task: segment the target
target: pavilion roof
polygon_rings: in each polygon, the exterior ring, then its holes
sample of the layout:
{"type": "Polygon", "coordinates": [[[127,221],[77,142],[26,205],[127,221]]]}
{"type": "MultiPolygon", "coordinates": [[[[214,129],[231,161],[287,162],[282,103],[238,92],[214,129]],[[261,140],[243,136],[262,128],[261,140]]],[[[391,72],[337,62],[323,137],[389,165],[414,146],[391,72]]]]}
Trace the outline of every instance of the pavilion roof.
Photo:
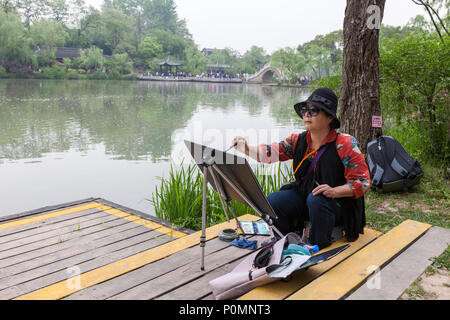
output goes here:
{"type": "Polygon", "coordinates": [[[156,62],[157,64],[162,66],[166,65],[173,66],[179,66],[184,64],[181,62],[176,61],[171,58],[170,55],[164,60],[156,62]]]}

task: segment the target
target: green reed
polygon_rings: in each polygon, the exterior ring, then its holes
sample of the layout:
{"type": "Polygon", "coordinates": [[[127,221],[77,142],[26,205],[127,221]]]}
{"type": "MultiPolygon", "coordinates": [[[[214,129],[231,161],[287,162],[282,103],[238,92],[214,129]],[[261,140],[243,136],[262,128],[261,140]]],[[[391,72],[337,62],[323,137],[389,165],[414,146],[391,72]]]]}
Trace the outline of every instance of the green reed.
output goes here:
{"type": "MultiPolygon", "coordinates": [[[[198,231],[201,227],[202,205],[203,176],[198,168],[194,163],[187,166],[181,165],[178,169],[171,166],[168,178],[159,177],[160,185],[156,187],[155,191],[152,195],[151,203],[153,204],[157,217],[170,222],[178,226],[198,231]]],[[[280,189],[281,185],[289,180],[289,168],[280,163],[272,166],[263,165],[259,165],[254,169],[254,173],[261,186],[262,189],[266,196],[280,189]]],[[[218,194],[208,185],[207,218],[207,225],[210,226],[227,220],[226,219],[218,194]]],[[[232,206],[237,216],[248,214],[255,214],[251,208],[244,204],[232,200],[232,206]]],[[[232,219],[232,213],[228,212],[229,218],[232,219]]]]}

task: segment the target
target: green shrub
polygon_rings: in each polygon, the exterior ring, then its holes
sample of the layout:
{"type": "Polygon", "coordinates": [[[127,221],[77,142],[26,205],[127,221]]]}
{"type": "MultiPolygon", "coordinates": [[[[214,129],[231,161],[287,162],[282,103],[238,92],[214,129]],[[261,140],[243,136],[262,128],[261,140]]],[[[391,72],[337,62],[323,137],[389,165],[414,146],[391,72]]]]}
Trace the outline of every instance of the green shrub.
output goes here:
{"type": "Polygon", "coordinates": [[[57,66],[56,63],[54,66],[48,67],[42,69],[42,75],[44,78],[51,79],[64,79],[66,76],[65,67],[61,66],[57,66]]]}
{"type": "Polygon", "coordinates": [[[136,80],[137,78],[137,74],[133,73],[126,75],[122,75],[121,78],[121,80],[136,80]]]}
{"type": "MultiPolygon", "coordinates": [[[[450,143],[448,132],[450,131],[450,119],[448,108],[450,100],[448,94],[449,89],[448,79],[450,75],[448,60],[450,53],[450,36],[444,36],[442,42],[438,35],[424,32],[425,33],[411,34],[403,39],[385,40],[381,49],[380,67],[382,108],[383,114],[392,115],[396,121],[395,126],[402,128],[409,133],[405,138],[405,142],[409,140],[421,140],[414,144],[414,150],[420,148],[420,155],[422,159],[426,158],[437,163],[449,163],[450,143]]],[[[400,137],[403,132],[396,132],[400,137]]]]}
{"type": "Polygon", "coordinates": [[[5,68],[1,66],[0,67],[0,77],[7,77],[7,73],[5,68]]]}
{"type": "Polygon", "coordinates": [[[79,79],[79,74],[75,71],[70,71],[72,72],[68,72],[67,77],[70,80],[75,80],[79,79]]]}
{"type": "Polygon", "coordinates": [[[79,74],[86,74],[86,70],[80,68],[80,69],[77,70],[79,74]]]}
{"type": "Polygon", "coordinates": [[[105,73],[99,70],[98,70],[88,76],[89,79],[96,80],[108,80],[108,75],[105,73]]]}

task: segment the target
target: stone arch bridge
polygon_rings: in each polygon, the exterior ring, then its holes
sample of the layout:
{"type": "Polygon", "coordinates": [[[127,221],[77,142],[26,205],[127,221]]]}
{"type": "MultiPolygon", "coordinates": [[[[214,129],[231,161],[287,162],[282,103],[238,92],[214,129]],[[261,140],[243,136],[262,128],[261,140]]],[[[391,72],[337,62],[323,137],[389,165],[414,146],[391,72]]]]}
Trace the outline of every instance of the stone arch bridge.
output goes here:
{"type": "Polygon", "coordinates": [[[266,64],[261,70],[247,78],[247,82],[250,83],[272,83],[273,76],[275,75],[277,78],[282,79],[283,77],[281,70],[268,64],[266,64]]]}

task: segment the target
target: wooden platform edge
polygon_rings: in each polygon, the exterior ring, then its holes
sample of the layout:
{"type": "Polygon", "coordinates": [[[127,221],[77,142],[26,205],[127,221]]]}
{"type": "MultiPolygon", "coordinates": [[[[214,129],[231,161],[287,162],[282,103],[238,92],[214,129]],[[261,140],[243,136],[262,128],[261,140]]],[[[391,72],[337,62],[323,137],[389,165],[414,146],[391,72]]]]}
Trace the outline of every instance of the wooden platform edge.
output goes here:
{"type": "Polygon", "coordinates": [[[383,235],[322,276],[318,278],[286,299],[289,300],[333,300],[344,299],[362,285],[377,269],[381,269],[409,247],[418,239],[422,237],[431,227],[431,225],[411,220],[406,220],[383,235]]]}
{"type": "Polygon", "coordinates": [[[92,197],[90,198],[84,199],[65,203],[56,205],[52,205],[39,208],[15,214],[7,215],[9,216],[0,217],[0,224],[11,221],[24,218],[29,216],[36,215],[44,214],[53,211],[75,206],[97,201],[97,200],[101,198],[97,198],[92,197]]]}
{"type": "Polygon", "coordinates": [[[418,278],[423,274],[428,266],[432,264],[430,258],[438,256],[442,254],[450,244],[450,229],[438,227],[432,227],[420,238],[384,268],[372,276],[358,289],[345,299],[350,300],[397,300],[408,287],[418,278]]]}

